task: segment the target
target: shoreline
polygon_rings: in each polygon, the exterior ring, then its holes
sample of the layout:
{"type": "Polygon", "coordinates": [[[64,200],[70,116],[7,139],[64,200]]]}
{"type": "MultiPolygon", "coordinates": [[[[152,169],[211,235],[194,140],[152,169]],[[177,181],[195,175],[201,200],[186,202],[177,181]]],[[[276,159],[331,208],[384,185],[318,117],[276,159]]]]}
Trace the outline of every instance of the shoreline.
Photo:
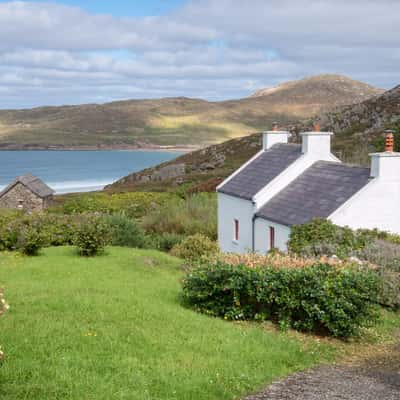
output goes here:
{"type": "Polygon", "coordinates": [[[56,146],[48,145],[50,146],[32,145],[27,145],[7,144],[5,145],[0,145],[0,152],[3,151],[149,151],[174,152],[189,153],[200,149],[205,146],[194,145],[192,146],[179,145],[175,146],[159,146],[155,145],[143,146],[125,145],[117,146],[113,145],[107,146],[108,145],[78,146],[56,146]]]}

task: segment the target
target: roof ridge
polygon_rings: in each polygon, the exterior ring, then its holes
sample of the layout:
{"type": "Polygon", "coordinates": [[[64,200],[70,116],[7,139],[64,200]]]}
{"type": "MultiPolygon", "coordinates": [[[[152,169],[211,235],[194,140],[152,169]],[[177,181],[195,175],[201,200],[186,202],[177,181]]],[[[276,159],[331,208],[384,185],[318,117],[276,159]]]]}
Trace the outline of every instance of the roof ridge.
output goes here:
{"type": "Polygon", "coordinates": [[[346,167],[354,168],[358,168],[368,170],[371,168],[369,167],[363,166],[361,165],[346,163],[335,161],[319,160],[315,162],[317,163],[330,164],[334,165],[338,165],[346,167]]]}

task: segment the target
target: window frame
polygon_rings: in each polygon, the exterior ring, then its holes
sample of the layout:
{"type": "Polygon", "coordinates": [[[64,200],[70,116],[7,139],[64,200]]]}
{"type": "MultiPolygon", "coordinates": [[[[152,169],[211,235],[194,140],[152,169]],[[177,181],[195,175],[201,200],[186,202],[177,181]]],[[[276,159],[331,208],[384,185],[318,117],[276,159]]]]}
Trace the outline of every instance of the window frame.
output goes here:
{"type": "Polygon", "coordinates": [[[275,227],[271,226],[269,226],[269,250],[270,250],[274,249],[276,244],[275,241],[276,237],[275,233],[275,227]]]}
{"type": "Polygon", "coordinates": [[[239,226],[240,228],[239,220],[235,218],[233,221],[233,240],[234,242],[238,242],[239,240],[239,226]]]}

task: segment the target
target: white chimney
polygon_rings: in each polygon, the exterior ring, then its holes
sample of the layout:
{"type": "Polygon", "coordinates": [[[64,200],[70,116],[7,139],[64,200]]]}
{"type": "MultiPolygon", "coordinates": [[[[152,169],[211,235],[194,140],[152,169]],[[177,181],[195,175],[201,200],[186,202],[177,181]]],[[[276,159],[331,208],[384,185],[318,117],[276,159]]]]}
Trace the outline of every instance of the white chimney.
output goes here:
{"type": "Polygon", "coordinates": [[[378,153],[374,153],[370,154],[371,158],[371,177],[378,178],[382,180],[391,181],[400,181],[400,153],[394,151],[394,139],[392,131],[386,131],[385,142],[385,152],[378,153]]]}
{"type": "Polygon", "coordinates": [[[280,131],[277,124],[274,124],[273,129],[272,131],[267,131],[263,132],[263,149],[266,150],[270,148],[274,145],[280,143],[288,143],[288,139],[290,135],[290,133],[286,131],[280,131]]]}
{"type": "Polygon", "coordinates": [[[331,155],[331,138],[334,134],[331,132],[320,132],[320,125],[316,124],[314,127],[314,131],[306,132],[301,133],[302,139],[302,153],[314,156],[319,159],[320,155],[321,156],[331,155]]]}

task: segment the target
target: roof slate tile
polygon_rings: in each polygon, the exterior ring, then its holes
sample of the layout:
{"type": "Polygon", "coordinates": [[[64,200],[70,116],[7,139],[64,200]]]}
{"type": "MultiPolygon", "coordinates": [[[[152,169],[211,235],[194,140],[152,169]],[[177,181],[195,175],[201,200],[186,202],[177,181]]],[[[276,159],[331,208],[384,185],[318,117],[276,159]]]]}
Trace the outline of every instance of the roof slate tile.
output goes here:
{"type": "Polygon", "coordinates": [[[370,181],[370,170],[366,168],[354,166],[334,162],[320,161],[315,163],[275,196],[259,210],[256,216],[289,226],[305,223],[316,217],[326,218],[330,215],[370,181]]]}
{"type": "Polygon", "coordinates": [[[218,192],[242,198],[249,200],[289,166],[301,156],[301,146],[296,144],[276,144],[262,153],[235,176],[218,189],[218,192]]]}

